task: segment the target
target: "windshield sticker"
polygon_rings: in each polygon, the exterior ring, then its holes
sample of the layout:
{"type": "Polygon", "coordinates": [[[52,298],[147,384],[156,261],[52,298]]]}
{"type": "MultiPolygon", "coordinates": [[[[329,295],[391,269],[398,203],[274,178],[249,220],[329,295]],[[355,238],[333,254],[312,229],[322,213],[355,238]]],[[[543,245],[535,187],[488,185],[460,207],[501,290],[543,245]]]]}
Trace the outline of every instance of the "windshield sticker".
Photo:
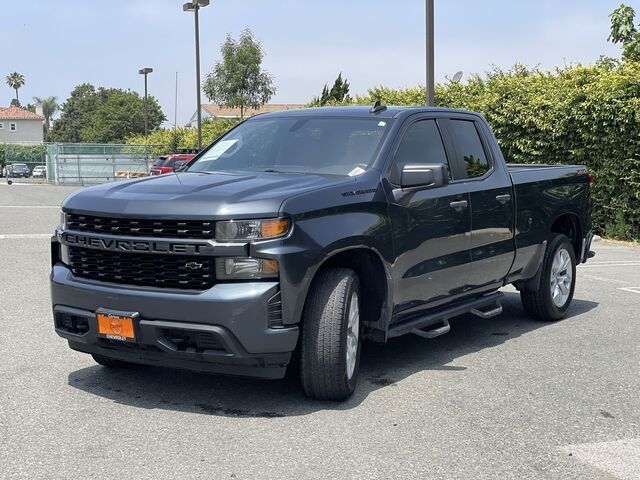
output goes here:
{"type": "Polygon", "coordinates": [[[210,159],[216,159],[222,155],[234,145],[238,142],[238,139],[234,139],[230,140],[223,140],[219,142],[210,149],[203,158],[210,159]]]}
{"type": "Polygon", "coordinates": [[[360,167],[357,167],[347,174],[350,176],[356,176],[361,174],[365,172],[365,170],[360,167]]]}
{"type": "Polygon", "coordinates": [[[383,127],[386,126],[386,122],[384,121],[380,121],[378,124],[379,127],[383,127]]]}

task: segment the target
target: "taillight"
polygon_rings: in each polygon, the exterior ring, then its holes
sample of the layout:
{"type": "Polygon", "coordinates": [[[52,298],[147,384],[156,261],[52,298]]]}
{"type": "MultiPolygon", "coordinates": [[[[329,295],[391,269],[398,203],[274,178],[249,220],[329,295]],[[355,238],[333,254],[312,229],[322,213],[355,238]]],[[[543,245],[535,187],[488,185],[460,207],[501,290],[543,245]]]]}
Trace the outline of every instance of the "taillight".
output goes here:
{"type": "Polygon", "coordinates": [[[588,173],[588,181],[591,187],[595,182],[595,175],[591,173],[588,173]]]}

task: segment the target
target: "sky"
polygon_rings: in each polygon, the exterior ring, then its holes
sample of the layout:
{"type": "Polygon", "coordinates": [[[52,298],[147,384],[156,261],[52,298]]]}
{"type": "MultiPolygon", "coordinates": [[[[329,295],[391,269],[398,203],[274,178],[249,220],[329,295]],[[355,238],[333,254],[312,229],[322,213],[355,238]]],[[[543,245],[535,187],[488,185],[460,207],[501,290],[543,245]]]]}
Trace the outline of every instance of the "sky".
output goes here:
{"type": "MultiPolygon", "coordinates": [[[[155,69],[149,77],[149,93],[157,97],[170,124],[174,118],[175,75],[178,71],[178,124],[186,123],[196,109],[194,29],[194,14],[181,11],[183,0],[31,0],[27,2],[0,0],[0,37],[4,46],[0,55],[0,76],[17,70],[26,77],[26,85],[19,91],[23,105],[36,96],[57,96],[62,103],[76,85],[85,82],[143,92],[143,79],[137,71],[144,66],[155,69]]],[[[424,84],[425,56],[424,0],[211,0],[211,4],[200,11],[201,65],[203,77],[220,58],[220,45],[228,34],[235,36],[248,26],[262,43],[266,52],[263,67],[274,76],[277,92],[271,103],[307,103],[341,72],[351,82],[351,93],[364,93],[371,86],[403,87],[424,84]]],[[[587,64],[595,62],[600,55],[619,56],[619,47],[608,43],[609,14],[622,0],[435,0],[436,80],[441,82],[461,70],[467,75],[484,72],[495,66],[507,68],[517,62],[548,69],[577,62],[587,64]]],[[[0,106],[9,105],[14,93],[4,82],[0,86],[0,106]]],[[[640,14],[640,0],[624,0],[633,7],[640,14]]]]}

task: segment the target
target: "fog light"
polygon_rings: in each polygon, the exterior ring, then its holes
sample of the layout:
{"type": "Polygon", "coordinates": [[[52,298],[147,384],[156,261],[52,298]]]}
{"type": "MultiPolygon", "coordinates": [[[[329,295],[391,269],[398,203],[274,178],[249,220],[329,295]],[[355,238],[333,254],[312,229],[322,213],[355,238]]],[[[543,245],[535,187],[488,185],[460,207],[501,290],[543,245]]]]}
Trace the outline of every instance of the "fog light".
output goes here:
{"type": "Polygon", "coordinates": [[[278,263],[276,260],[247,257],[233,257],[229,258],[216,258],[216,275],[219,280],[247,279],[262,278],[277,278],[279,272],[278,263]]]}

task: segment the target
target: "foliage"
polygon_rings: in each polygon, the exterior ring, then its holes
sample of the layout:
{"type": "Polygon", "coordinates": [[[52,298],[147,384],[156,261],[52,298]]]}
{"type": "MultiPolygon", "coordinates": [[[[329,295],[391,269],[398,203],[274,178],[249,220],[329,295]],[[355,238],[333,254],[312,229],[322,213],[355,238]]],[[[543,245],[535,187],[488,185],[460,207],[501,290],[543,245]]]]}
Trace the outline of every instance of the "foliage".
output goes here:
{"type": "Polygon", "coordinates": [[[30,145],[8,144],[0,144],[0,168],[9,163],[44,163],[46,152],[46,145],[30,145]]]}
{"type": "Polygon", "coordinates": [[[25,77],[21,74],[17,72],[12,72],[6,76],[6,82],[9,86],[15,90],[16,96],[16,103],[12,103],[12,105],[20,106],[18,91],[21,87],[25,85],[25,77]]]}
{"type": "Polygon", "coordinates": [[[310,106],[324,106],[330,104],[339,104],[351,101],[349,94],[350,85],[348,81],[342,78],[342,73],[341,71],[330,90],[327,84],[324,85],[321,95],[313,99],[310,106]]]}
{"type": "MultiPolygon", "coordinates": [[[[478,111],[484,115],[493,129],[508,162],[519,163],[584,164],[597,176],[592,192],[594,229],[600,234],[619,239],[640,239],[640,62],[618,62],[608,58],[592,66],[573,66],[548,72],[517,65],[507,71],[497,69],[486,74],[473,76],[465,83],[450,83],[436,87],[436,103],[441,106],[478,111]]],[[[356,97],[353,103],[371,105],[378,100],[390,105],[423,105],[425,94],[422,87],[397,90],[384,87],[370,89],[367,95],[356,97]]]]}
{"type": "Polygon", "coordinates": [[[222,58],[207,75],[203,88],[204,92],[210,100],[222,106],[230,108],[240,108],[242,118],[247,108],[252,108],[256,109],[267,103],[276,92],[272,76],[268,73],[262,70],[262,61],[264,57],[264,53],[261,43],[254,39],[252,32],[248,29],[244,29],[237,42],[229,35],[221,47],[222,58]]]}
{"type": "Polygon", "coordinates": [[[608,40],[614,43],[621,43],[623,48],[623,60],[640,61],[640,33],[634,25],[635,12],[632,7],[621,4],[618,8],[613,11],[610,16],[611,22],[611,33],[608,40]]]}
{"type": "Polygon", "coordinates": [[[57,96],[51,96],[47,97],[32,97],[36,104],[41,104],[42,108],[43,115],[45,118],[44,128],[45,138],[47,138],[50,128],[53,115],[58,111],[60,107],[57,101],[57,96]]]}
{"type": "MultiPolygon", "coordinates": [[[[152,155],[157,156],[169,153],[174,152],[180,149],[197,149],[197,129],[193,128],[180,128],[175,130],[171,129],[160,129],[150,133],[147,138],[140,134],[127,137],[126,144],[151,145],[152,155]]],[[[202,124],[202,136],[204,145],[208,145],[237,124],[238,120],[219,119],[207,121],[202,124]]]]}
{"type": "MultiPolygon", "coordinates": [[[[91,84],[86,83],[77,86],[62,107],[60,118],[54,121],[49,140],[58,142],[113,143],[124,143],[127,136],[144,133],[145,120],[144,99],[135,92],[112,88],[101,87],[97,89],[91,84]]],[[[153,96],[148,96],[148,117],[150,130],[157,129],[166,118],[158,102],[153,96]]]]}

